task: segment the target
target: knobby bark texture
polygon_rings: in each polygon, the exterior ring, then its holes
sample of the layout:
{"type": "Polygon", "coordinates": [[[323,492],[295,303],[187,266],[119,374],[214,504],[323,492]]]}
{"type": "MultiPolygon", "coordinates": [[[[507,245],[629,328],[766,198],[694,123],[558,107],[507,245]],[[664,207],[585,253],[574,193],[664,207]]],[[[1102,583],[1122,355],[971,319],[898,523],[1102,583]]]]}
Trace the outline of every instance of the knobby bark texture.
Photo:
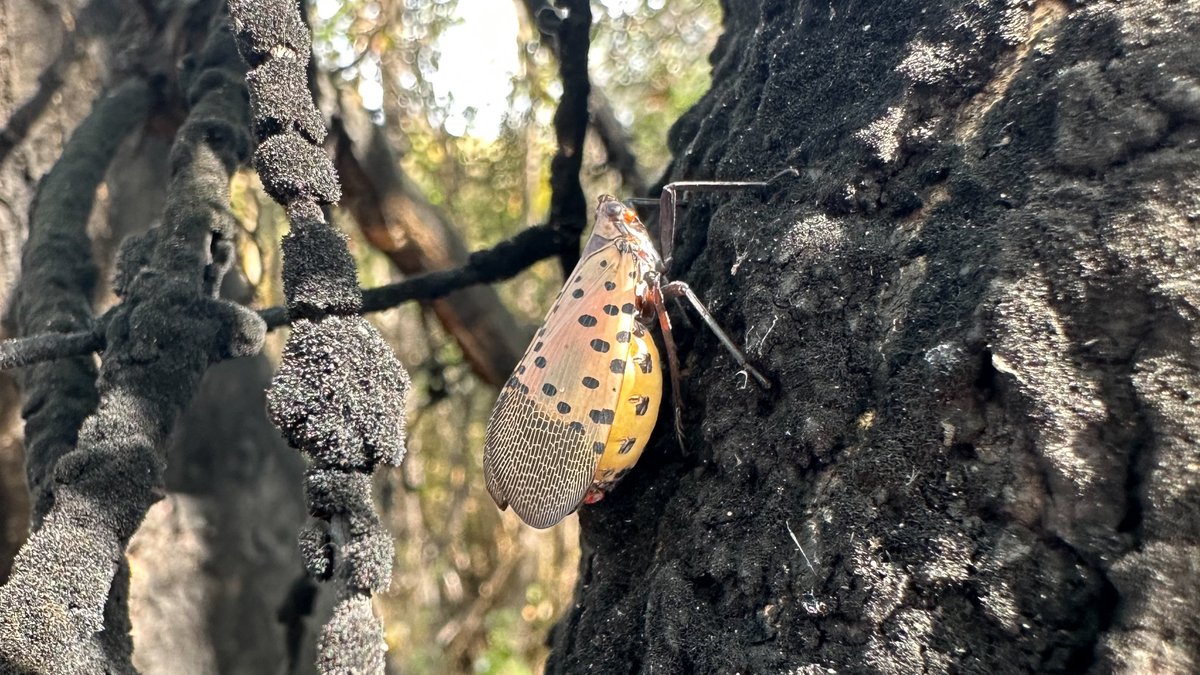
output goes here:
{"type": "Polygon", "coordinates": [[[287,209],[291,229],[283,241],[283,283],[293,329],[267,399],[271,417],[292,446],[306,453],[311,461],[305,475],[305,496],[311,519],[300,535],[300,550],[310,575],[330,582],[336,598],[332,616],[321,631],[317,649],[317,669],[323,673],[384,673],[383,624],[373,615],[371,596],[389,587],[394,546],[371,501],[371,474],[382,464],[399,465],[404,456],[405,402],[409,378],[377,330],[359,315],[363,299],[345,237],[325,221],[320,207],[338,201],[340,191],[333,165],[321,146],[327,130],[306,86],[312,36],[291,0],[230,0],[240,53],[250,67],[247,78],[252,107],[252,127],[259,142],[254,162],[268,194],[287,209]]]}
{"type": "Polygon", "coordinates": [[[713,89],[672,129],[672,179],[756,179],[792,164],[802,175],[771,194],[695,198],[681,223],[672,274],[689,281],[777,384],[768,392],[747,384],[709,334],[684,331],[687,452],[662,431],[634,473],[600,505],[581,508],[584,551],[575,606],[556,628],[547,672],[1081,672],[1195,672],[1200,666],[1200,471],[1197,463],[1200,315],[1200,2],[793,2],[729,2],[723,35],[713,55],[713,89]]]}

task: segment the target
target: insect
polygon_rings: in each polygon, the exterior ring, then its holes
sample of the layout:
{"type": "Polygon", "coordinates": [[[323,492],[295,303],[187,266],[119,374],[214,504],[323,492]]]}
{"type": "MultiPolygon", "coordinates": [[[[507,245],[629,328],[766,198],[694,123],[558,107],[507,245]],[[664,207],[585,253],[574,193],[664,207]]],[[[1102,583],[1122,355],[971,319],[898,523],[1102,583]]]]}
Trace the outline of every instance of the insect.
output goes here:
{"type": "Polygon", "coordinates": [[[523,521],[536,528],[551,527],[584,503],[598,503],[637,462],[656,424],[663,391],[662,362],[650,330],[655,323],[660,326],[672,378],[676,434],[682,439],[679,369],[665,298],[686,298],[747,373],[766,389],[770,383],[747,362],[687,284],[664,277],[672,246],[677,194],[683,191],[711,191],[768,187],[768,183],[699,182],[673,183],[664,188],[660,201],[660,231],[664,256],[660,256],[647,229],[632,208],[607,194],[599,198],[593,230],[578,262],[515,371],[503,387],[490,417],[485,438],[484,465],[486,486],[501,510],[510,506],[523,521]]]}

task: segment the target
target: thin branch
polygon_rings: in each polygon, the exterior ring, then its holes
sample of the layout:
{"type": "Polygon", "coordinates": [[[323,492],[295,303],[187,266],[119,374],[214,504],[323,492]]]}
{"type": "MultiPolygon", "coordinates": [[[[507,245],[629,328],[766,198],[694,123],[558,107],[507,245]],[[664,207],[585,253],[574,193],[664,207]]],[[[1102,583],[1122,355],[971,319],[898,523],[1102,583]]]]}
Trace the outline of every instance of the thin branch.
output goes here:
{"type": "Polygon", "coordinates": [[[550,225],[539,225],[527,229],[490,249],[472,254],[467,264],[457,269],[428,273],[393,284],[364,291],[364,312],[380,311],[410,300],[438,298],[459,289],[476,284],[487,284],[513,277],[536,262],[549,257],[562,250],[563,246],[578,241],[578,235],[569,235],[550,225]]]}
{"type": "Polygon", "coordinates": [[[79,356],[100,351],[104,346],[104,335],[97,331],[80,331],[71,333],[53,333],[41,334],[23,338],[12,339],[0,342],[0,371],[71,356],[79,356]]]}
{"type": "MultiPolygon", "coordinates": [[[[458,290],[479,284],[490,284],[513,278],[537,262],[555,255],[561,250],[565,235],[559,230],[548,225],[537,225],[493,247],[470,254],[467,264],[457,268],[418,275],[395,283],[361,291],[363,297],[360,312],[364,314],[386,310],[411,301],[439,299],[458,290]]],[[[97,319],[97,330],[66,333],[48,333],[0,342],[0,370],[30,365],[38,362],[93,353],[104,348],[103,326],[107,323],[107,314],[97,319]]],[[[257,311],[270,331],[293,323],[286,307],[276,306],[257,311]]]]}
{"type": "MultiPolygon", "coordinates": [[[[559,230],[548,225],[539,225],[527,229],[516,236],[491,248],[471,254],[466,265],[454,269],[427,273],[392,284],[363,290],[362,313],[368,313],[386,310],[414,300],[430,300],[443,297],[455,291],[477,284],[489,284],[512,278],[538,261],[551,257],[560,251],[565,235],[559,230]]],[[[270,330],[292,322],[285,307],[273,307],[259,311],[270,330]]]]}
{"type": "MultiPolygon", "coordinates": [[[[592,84],[589,104],[590,108],[590,124],[597,134],[605,151],[608,165],[618,171],[627,194],[642,195],[647,193],[648,183],[641,170],[628,133],[617,119],[610,102],[603,90],[592,84]]],[[[550,4],[545,0],[522,0],[528,15],[535,25],[554,24],[553,20],[547,22],[544,17],[555,16],[550,4]]],[[[559,44],[551,42],[551,52],[560,59],[559,44]]]]}
{"type": "Polygon", "coordinates": [[[558,15],[542,13],[543,24],[558,23],[555,28],[559,58],[559,70],[563,91],[553,122],[558,148],[551,162],[550,184],[552,191],[549,219],[550,225],[570,236],[574,243],[564,245],[558,255],[564,276],[570,274],[579,258],[578,241],[587,225],[587,202],[580,180],[584,145],[588,121],[588,102],[590,87],[588,72],[588,49],[590,41],[591,11],[588,0],[560,0],[555,4],[567,10],[566,16],[550,22],[546,18],[558,15]]]}

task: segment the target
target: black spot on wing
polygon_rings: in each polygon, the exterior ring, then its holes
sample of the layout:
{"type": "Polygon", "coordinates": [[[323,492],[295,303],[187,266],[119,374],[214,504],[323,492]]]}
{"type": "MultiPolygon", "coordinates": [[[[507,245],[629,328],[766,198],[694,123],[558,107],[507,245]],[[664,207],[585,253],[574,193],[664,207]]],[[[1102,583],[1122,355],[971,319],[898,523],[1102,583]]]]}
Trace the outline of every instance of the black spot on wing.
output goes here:
{"type": "Polygon", "coordinates": [[[598,321],[596,317],[588,314],[585,314],[580,316],[578,320],[581,325],[585,327],[592,327],[596,325],[598,321]]]}
{"type": "Polygon", "coordinates": [[[620,374],[624,372],[625,368],[625,359],[615,359],[610,362],[610,371],[615,374],[620,374]]]}
{"type": "Polygon", "coordinates": [[[590,344],[591,348],[597,352],[601,353],[605,353],[609,351],[611,345],[606,341],[598,338],[591,340],[590,344]]]}
{"type": "Polygon", "coordinates": [[[578,299],[583,297],[585,293],[584,293],[583,289],[577,289],[572,292],[572,297],[578,299]]]}
{"type": "Polygon", "coordinates": [[[621,310],[623,312],[631,315],[635,313],[635,306],[631,303],[626,303],[622,305],[621,310]]]}
{"type": "Polygon", "coordinates": [[[553,384],[549,383],[544,383],[542,389],[543,393],[548,396],[554,396],[557,392],[557,388],[553,384]]]}
{"type": "Polygon", "coordinates": [[[595,441],[593,444],[593,452],[597,455],[602,455],[604,451],[605,445],[602,441],[595,441]]]}
{"type": "Polygon", "coordinates": [[[571,410],[570,405],[564,401],[560,401],[557,405],[557,409],[559,413],[564,415],[568,414],[571,410]]]}
{"type": "Polygon", "coordinates": [[[612,316],[616,316],[619,312],[619,308],[615,305],[611,304],[607,304],[602,308],[606,315],[612,316]]]}
{"type": "Polygon", "coordinates": [[[542,341],[537,341],[533,347],[533,351],[536,352],[540,351],[544,344],[542,341]]]}
{"type": "Polygon", "coordinates": [[[624,344],[630,342],[631,334],[627,331],[619,331],[615,336],[618,343],[624,344]]]}
{"type": "Polygon", "coordinates": [[[615,282],[610,281],[606,281],[604,285],[607,291],[611,291],[615,290],[616,286],[615,282]]]}
{"type": "Polygon", "coordinates": [[[612,424],[615,417],[614,411],[610,409],[604,409],[602,410],[594,409],[589,412],[589,417],[595,424],[612,424]]]}
{"type": "Polygon", "coordinates": [[[596,389],[599,385],[599,381],[594,378],[590,377],[584,377],[582,380],[582,385],[590,389],[596,389]]]}
{"type": "Polygon", "coordinates": [[[547,364],[545,357],[539,356],[534,360],[534,364],[539,368],[544,368],[547,364]]]}
{"type": "Polygon", "coordinates": [[[577,421],[573,421],[568,425],[568,429],[572,432],[582,433],[584,430],[583,424],[577,421]]]}

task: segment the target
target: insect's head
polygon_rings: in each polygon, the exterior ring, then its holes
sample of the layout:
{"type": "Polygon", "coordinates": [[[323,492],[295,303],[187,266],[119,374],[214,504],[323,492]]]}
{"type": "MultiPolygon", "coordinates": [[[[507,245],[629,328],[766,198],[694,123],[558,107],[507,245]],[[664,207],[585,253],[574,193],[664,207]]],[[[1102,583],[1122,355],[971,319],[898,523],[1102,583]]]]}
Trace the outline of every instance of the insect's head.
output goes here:
{"type": "Polygon", "coordinates": [[[635,239],[642,249],[649,247],[653,251],[653,245],[646,227],[641,221],[634,210],[611,195],[600,195],[598,202],[593,236],[599,236],[610,240],[622,237],[635,239]]]}

